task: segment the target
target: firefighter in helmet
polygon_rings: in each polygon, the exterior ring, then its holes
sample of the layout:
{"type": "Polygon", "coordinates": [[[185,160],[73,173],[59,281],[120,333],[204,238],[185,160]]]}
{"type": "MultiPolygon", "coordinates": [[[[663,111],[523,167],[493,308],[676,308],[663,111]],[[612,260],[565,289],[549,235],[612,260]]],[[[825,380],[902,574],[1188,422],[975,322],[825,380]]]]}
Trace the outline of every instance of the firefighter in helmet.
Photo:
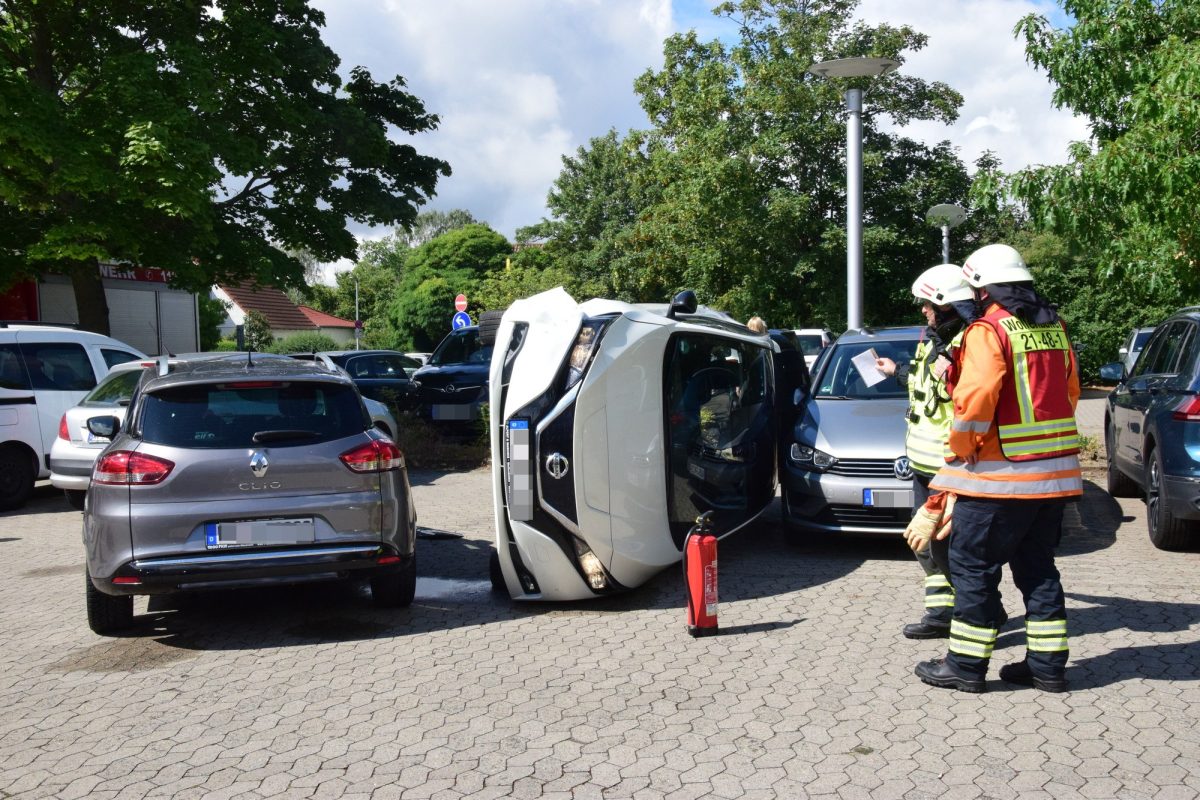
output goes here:
{"type": "MultiPolygon", "coordinates": [[[[973,291],[964,280],[961,267],[953,264],[941,264],[924,271],[912,285],[912,294],[920,303],[927,325],[911,362],[898,365],[889,358],[877,359],[877,367],[908,388],[909,404],[907,411],[906,453],[913,476],[914,512],[924,506],[930,495],[930,481],[945,462],[944,450],[954,412],[946,379],[965,327],[977,317],[973,291]]],[[[924,614],[921,620],[904,626],[902,635],[914,639],[944,638],[949,635],[954,599],[948,561],[948,540],[933,540],[930,546],[916,551],[916,557],[925,574],[924,614]]]]}
{"type": "Polygon", "coordinates": [[[1007,563],[1025,602],[1026,655],[1022,661],[1006,665],[1000,671],[1001,680],[1054,692],[1066,691],[1065,667],[1069,652],[1064,595],[1053,552],[1060,539],[1064,504],[1083,494],[1074,411],[1080,394],[1077,360],[1055,307],[1035,291],[1031,274],[1019,253],[1008,245],[992,244],[973,252],[964,263],[963,272],[984,313],[963,334],[953,392],[954,415],[947,445],[946,462],[929,486],[955,496],[949,540],[949,559],[955,602],[946,657],[918,663],[914,672],[928,685],[974,692],[984,692],[986,674],[1002,615],[998,587],[1002,565],[1007,563]]]}

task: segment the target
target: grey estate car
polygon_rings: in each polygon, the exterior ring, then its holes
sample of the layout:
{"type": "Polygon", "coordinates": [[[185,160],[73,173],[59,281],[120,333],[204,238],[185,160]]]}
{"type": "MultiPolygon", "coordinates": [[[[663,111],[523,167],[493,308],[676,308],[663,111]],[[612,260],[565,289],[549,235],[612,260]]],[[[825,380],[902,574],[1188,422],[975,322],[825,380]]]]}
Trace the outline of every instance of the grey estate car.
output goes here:
{"type": "Polygon", "coordinates": [[[354,575],[369,577],[375,604],[394,608],[410,605],[415,591],[415,514],[403,457],[396,444],[372,425],[357,389],[344,373],[317,363],[248,357],[244,360],[199,361],[144,371],[123,422],[112,416],[90,418],[87,427],[96,436],[111,436],[112,442],[96,460],[83,514],[88,622],[93,631],[104,634],[132,624],[132,595],[344,578],[354,575]]]}

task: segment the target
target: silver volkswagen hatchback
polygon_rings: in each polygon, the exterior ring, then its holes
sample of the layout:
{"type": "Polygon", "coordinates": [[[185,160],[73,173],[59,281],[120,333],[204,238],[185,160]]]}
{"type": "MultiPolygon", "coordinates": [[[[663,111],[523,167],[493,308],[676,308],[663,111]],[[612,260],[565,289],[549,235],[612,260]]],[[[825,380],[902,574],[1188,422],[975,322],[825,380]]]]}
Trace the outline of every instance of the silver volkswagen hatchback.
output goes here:
{"type": "Polygon", "coordinates": [[[369,577],[375,604],[388,607],[409,606],[415,591],[415,515],[403,456],[395,444],[372,425],[358,391],[345,374],[314,363],[247,356],[246,361],[198,361],[144,372],[123,422],[112,416],[88,419],[89,431],[113,439],[96,461],[84,507],[83,532],[87,563],[86,594],[89,626],[99,634],[131,625],[133,595],[345,578],[354,575],[369,577]]]}

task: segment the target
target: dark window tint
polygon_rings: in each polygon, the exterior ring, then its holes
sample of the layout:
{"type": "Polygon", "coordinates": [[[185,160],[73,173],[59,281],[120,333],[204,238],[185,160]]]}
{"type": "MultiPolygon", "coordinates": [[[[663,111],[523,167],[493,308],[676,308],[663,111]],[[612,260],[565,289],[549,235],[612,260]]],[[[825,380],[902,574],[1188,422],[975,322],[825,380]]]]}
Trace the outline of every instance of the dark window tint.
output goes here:
{"type": "Polygon", "coordinates": [[[490,363],[492,347],[479,345],[478,330],[465,330],[450,334],[442,341],[431,356],[429,363],[435,366],[441,366],[470,363],[490,363]]]}
{"type": "Polygon", "coordinates": [[[113,366],[135,360],[141,357],[133,353],[126,351],[107,348],[101,348],[101,355],[107,367],[111,369],[113,366]]]}
{"type": "Polygon", "coordinates": [[[128,370],[107,375],[90,393],[83,398],[79,405],[89,407],[112,407],[128,403],[142,374],[142,370],[128,370]]]}
{"type": "Polygon", "coordinates": [[[700,512],[714,511],[719,534],[743,524],[767,502],[773,489],[775,448],[771,419],[773,409],[771,355],[765,348],[704,334],[684,334],[673,337],[665,367],[665,400],[668,446],[668,511],[672,534],[677,545],[700,512]]]}
{"type": "Polygon", "coordinates": [[[907,396],[907,390],[892,378],[886,378],[870,387],[866,385],[851,359],[873,348],[877,357],[888,357],[898,364],[910,362],[915,352],[917,340],[909,340],[843,343],[836,344],[825,360],[816,379],[818,385],[814,393],[816,397],[836,397],[852,399],[898,398],[907,396]]]}
{"type": "Polygon", "coordinates": [[[18,348],[16,344],[1,344],[0,349],[0,388],[15,390],[28,390],[30,386],[29,378],[18,348]]]}
{"type": "Polygon", "coordinates": [[[813,355],[817,354],[821,351],[823,344],[823,339],[820,335],[808,334],[799,334],[797,337],[802,352],[806,355],[813,355]]]}
{"type": "Polygon", "coordinates": [[[1174,372],[1182,347],[1183,339],[1189,326],[1187,322],[1177,321],[1157,332],[1135,365],[1135,375],[1145,375],[1168,374],[1174,372]]]}
{"type": "Polygon", "coordinates": [[[141,436],[147,441],[171,446],[205,448],[256,447],[268,442],[273,447],[309,444],[341,438],[366,430],[369,425],[357,393],[352,387],[335,384],[296,381],[279,383],[264,387],[238,388],[236,383],[179,386],[145,395],[141,417],[141,436]],[[255,434],[284,431],[303,432],[293,437],[261,437],[255,442],[255,434]]]}
{"type": "Polygon", "coordinates": [[[81,345],[63,342],[49,343],[21,343],[20,348],[26,362],[32,387],[37,390],[82,391],[92,389],[96,384],[93,368],[86,352],[81,345]]]}
{"type": "Polygon", "coordinates": [[[350,358],[347,362],[346,371],[354,378],[401,380],[408,378],[406,368],[413,369],[419,366],[414,361],[411,365],[404,363],[413,361],[404,357],[384,354],[375,354],[350,358]]]}

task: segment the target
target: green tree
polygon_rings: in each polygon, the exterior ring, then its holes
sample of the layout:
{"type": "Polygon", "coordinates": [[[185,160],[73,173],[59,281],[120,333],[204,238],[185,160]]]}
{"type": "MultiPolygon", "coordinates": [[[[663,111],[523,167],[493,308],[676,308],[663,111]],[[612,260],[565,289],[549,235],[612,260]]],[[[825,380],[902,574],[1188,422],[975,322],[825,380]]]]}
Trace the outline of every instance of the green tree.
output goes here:
{"type": "Polygon", "coordinates": [[[1045,70],[1055,85],[1054,103],[1088,118],[1093,141],[1073,143],[1066,165],[1031,167],[1010,177],[1003,188],[1028,207],[1035,222],[1068,238],[1077,247],[1094,253],[1101,272],[1111,275],[1121,273],[1170,286],[1195,287],[1200,251],[1200,149],[1200,6],[1191,0],[1061,0],[1073,23],[1066,29],[1055,29],[1045,17],[1029,15],[1016,26],[1030,61],[1045,70]]]}
{"type": "Polygon", "coordinates": [[[243,327],[243,340],[245,349],[253,351],[267,351],[274,341],[274,339],[269,322],[261,312],[252,309],[246,315],[243,327]]]}
{"type": "Polygon", "coordinates": [[[292,335],[283,339],[273,341],[267,349],[268,352],[284,354],[299,353],[307,353],[329,351],[340,349],[337,342],[328,335],[316,332],[306,332],[292,335]]]}
{"type": "Polygon", "coordinates": [[[438,121],[398,78],[378,84],[363,67],[352,68],[346,81],[338,74],[339,59],[319,38],[324,15],[301,0],[215,0],[203,3],[78,3],[65,0],[4,0],[0,7],[0,249],[3,281],[54,270],[72,276],[82,327],[106,332],[109,324],[96,261],[108,259],[169,269],[177,286],[203,292],[217,280],[255,280],[267,285],[299,285],[304,265],[287,251],[305,250],[324,263],[354,256],[356,243],[346,219],[373,225],[411,225],[449,165],[418,153],[403,136],[432,130],[438,121]]]}
{"type": "Polygon", "coordinates": [[[469,211],[462,209],[453,209],[445,212],[436,210],[425,211],[420,213],[413,224],[402,234],[396,234],[401,242],[409,249],[416,248],[450,231],[470,225],[480,223],[469,211]]]}
{"type": "Polygon", "coordinates": [[[199,348],[202,352],[214,349],[217,345],[221,338],[219,327],[227,317],[227,307],[223,301],[203,294],[198,294],[197,299],[199,338],[199,348]]]}

